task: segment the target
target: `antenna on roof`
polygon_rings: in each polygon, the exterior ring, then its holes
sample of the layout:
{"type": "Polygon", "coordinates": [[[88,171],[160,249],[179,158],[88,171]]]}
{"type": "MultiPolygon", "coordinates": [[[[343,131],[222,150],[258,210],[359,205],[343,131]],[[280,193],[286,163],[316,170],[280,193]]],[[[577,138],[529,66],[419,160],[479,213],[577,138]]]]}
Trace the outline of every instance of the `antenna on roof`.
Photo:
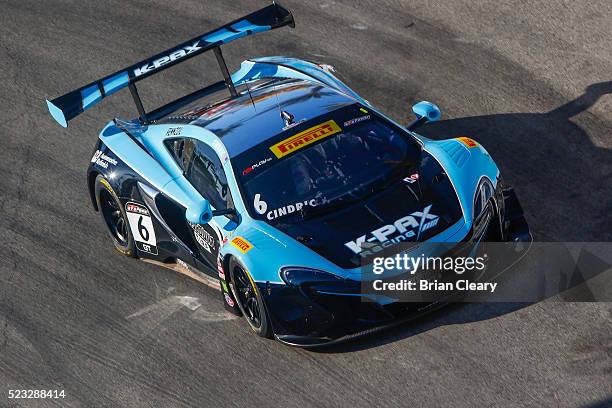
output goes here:
{"type": "Polygon", "coordinates": [[[285,127],[288,127],[294,124],[294,115],[293,115],[286,111],[281,111],[281,113],[280,114],[285,123],[285,127]]]}

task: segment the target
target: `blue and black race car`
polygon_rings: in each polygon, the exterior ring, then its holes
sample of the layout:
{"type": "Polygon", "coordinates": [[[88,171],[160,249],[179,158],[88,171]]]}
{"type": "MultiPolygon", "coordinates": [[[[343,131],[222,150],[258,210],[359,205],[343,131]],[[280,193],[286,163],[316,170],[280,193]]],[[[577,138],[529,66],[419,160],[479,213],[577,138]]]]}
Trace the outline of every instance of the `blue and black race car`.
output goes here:
{"type": "Polygon", "coordinates": [[[239,38],[285,26],[295,27],[292,14],[276,3],[46,103],[52,116],[61,126],[101,100],[125,87],[129,89],[140,115],[134,120],[113,119],[100,133],[86,177],[94,209],[100,213],[116,249],[124,255],[178,266],[195,278],[217,279],[227,309],[244,317],[255,333],[296,345],[323,344],[398,321],[415,311],[388,300],[362,302],[361,285],[363,260],[396,243],[430,241],[463,244],[482,240],[521,241],[532,239],[514,191],[501,183],[499,169],[485,149],[468,136],[434,142],[413,132],[415,128],[440,118],[440,110],[432,103],[420,102],[412,107],[417,120],[406,126],[394,122],[336,78],[332,66],[286,57],[268,57],[243,61],[239,70],[231,75],[219,47],[239,38]],[[146,113],[135,85],[138,81],[204,52],[213,51],[225,79],[146,113]]]}

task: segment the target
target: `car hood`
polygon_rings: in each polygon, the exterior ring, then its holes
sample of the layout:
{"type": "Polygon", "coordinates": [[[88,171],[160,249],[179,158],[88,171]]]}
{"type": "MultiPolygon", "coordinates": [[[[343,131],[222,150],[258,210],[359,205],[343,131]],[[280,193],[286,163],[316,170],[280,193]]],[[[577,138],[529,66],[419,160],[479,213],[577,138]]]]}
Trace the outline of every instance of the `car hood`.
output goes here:
{"type": "Polygon", "coordinates": [[[451,181],[435,158],[424,150],[415,167],[407,168],[405,174],[382,191],[361,200],[329,212],[324,209],[319,213],[315,210],[296,221],[274,224],[275,227],[343,269],[355,268],[362,265],[362,260],[370,258],[379,252],[398,243],[428,240],[457,222],[462,216],[461,207],[451,181]]]}

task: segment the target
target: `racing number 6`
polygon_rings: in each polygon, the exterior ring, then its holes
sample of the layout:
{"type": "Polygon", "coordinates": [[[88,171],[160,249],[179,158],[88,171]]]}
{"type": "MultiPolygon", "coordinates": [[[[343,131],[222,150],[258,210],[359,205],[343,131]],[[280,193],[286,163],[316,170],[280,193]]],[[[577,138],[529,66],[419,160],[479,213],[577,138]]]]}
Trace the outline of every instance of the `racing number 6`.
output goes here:
{"type": "Polygon", "coordinates": [[[145,242],[149,240],[149,232],[143,224],[142,225],[143,216],[140,216],[138,222],[138,227],[139,233],[145,242]]]}
{"type": "Polygon", "coordinates": [[[261,200],[261,194],[257,193],[259,194],[255,194],[254,199],[254,207],[256,211],[260,214],[262,214],[266,213],[267,209],[267,204],[265,201],[261,200]]]}

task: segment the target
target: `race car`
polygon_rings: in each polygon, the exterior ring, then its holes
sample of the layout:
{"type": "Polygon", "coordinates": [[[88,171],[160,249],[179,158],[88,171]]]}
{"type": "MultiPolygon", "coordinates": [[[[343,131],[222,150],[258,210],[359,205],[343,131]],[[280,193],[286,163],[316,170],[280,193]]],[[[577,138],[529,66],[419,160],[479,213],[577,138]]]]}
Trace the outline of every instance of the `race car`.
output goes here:
{"type": "Polygon", "coordinates": [[[181,267],[193,277],[217,281],[226,309],[243,317],[255,333],[293,345],[310,346],[330,343],[397,322],[420,311],[387,298],[362,302],[363,269],[371,255],[400,242],[475,243],[485,239],[526,242],[532,238],[514,190],[501,182],[499,169],[484,147],[466,135],[448,140],[431,140],[415,133],[415,129],[440,118],[440,109],[425,100],[412,106],[417,119],[407,125],[396,123],[338,79],[329,65],[287,57],[267,57],[246,60],[230,75],[220,47],[243,37],[286,26],[295,27],[293,15],[278,2],[52,100],[46,102],[51,116],[62,126],[98,102],[124,88],[129,88],[140,116],[131,120],[113,119],[101,130],[86,174],[92,206],[101,215],[115,248],[123,255],[181,267]],[[149,112],[145,111],[136,87],[136,82],[207,51],[213,51],[224,79],[149,112]]]}

